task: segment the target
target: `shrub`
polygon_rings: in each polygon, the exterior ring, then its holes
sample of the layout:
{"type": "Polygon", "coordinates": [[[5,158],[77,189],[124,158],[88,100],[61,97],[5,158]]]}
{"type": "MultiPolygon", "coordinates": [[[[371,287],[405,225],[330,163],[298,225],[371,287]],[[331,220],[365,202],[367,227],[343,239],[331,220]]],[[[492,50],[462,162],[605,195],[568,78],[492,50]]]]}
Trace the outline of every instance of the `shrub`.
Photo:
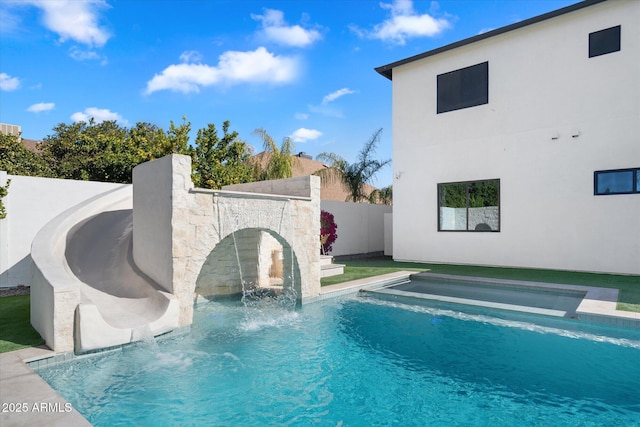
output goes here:
{"type": "Polygon", "coordinates": [[[321,225],[320,235],[321,247],[321,254],[327,254],[332,251],[332,245],[336,240],[338,236],[336,230],[337,232],[337,226],[334,220],[334,215],[326,211],[322,210],[320,219],[321,225]]]}

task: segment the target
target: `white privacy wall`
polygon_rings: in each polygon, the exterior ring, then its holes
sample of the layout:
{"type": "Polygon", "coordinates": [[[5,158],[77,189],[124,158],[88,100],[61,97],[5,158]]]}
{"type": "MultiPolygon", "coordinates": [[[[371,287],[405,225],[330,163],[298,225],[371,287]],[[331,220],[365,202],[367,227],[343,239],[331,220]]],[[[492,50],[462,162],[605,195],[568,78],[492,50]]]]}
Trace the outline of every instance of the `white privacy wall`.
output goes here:
{"type": "Polygon", "coordinates": [[[640,194],[599,196],[593,194],[593,171],[640,166],[640,1],[620,0],[601,3],[395,67],[393,71],[393,149],[394,175],[393,256],[398,260],[528,267],[640,274],[640,194]],[[437,183],[500,179],[500,232],[438,232],[437,183]],[[436,75],[485,62],[489,63],[489,104],[436,115],[436,75]],[[621,51],[592,58],[588,57],[588,33],[621,25],[621,51]]]}
{"type": "Polygon", "coordinates": [[[334,215],[334,220],[337,226],[338,238],[333,245],[333,249],[330,255],[334,256],[363,254],[379,252],[383,252],[385,248],[384,215],[392,212],[392,206],[360,203],[329,201],[321,201],[321,209],[329,212],[334,215]]]}
{"type": "Polygon", "coordinates": [[[3,200],[7,213],[7,218],[0,220],[0,287],[16,286],[22,284],[28,285],[31,281],[32,262],[30,255],[32,241],[36,234],[45,224],[64,211],[90,198],[123,185],[118,184],[33,177],[10,175],[0,171],[0,185],[4,184],[7,180],[11,181],[7,196],[3,200]]]}

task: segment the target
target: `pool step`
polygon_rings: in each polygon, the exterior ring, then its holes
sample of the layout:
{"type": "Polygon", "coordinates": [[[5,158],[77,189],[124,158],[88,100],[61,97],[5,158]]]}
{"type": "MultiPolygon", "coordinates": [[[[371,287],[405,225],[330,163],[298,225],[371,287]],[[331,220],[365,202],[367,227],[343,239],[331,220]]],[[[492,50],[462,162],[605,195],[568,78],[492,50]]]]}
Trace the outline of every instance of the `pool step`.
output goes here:
{"type": "Polygon", "coordinates": [[[340,275],[344,273],[344,265],[340,264],[333,264],[333,256],[322,255],[320,256],[321,272],[321,278],[326,277],[334,276],[336,275],[340,275]]]}

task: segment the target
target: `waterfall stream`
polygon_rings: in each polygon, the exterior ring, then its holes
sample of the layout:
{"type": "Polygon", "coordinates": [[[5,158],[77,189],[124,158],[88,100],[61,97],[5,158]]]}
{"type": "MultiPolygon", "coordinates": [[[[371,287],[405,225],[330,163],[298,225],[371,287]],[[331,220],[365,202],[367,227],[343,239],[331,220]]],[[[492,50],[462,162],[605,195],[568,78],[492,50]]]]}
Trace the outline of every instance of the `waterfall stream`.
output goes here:
{"type": "MultiPolygon", "coordinates": [[[[242,301],[245,306],[259,307],[266,305],[276,305],[283,308],[294,309],[297,303],[297,292],[295,288],[295,268],[293,242],[288,242],[285,248],[281,241],[284,229],[289,231],[289,227],[293,227],[290,209],[290,200],[270,200],[256,204],[255,200],[219,195],[214,199],[218,206],[220,225],[220,236],[231,235],[242,289],[242,301]],[[252,262],[259,264],[261,247],[264,235],[257,238],[255,250],[255,260],[246,260],[246,235],[241,237],[238,232],[250,228],[257,232],[269,230],[277,234],[283,252],[288,249],[289,253],[289,262],[283,266],[282,286],[260,286],[260,276],[253,280],[247,277],[247,271],[243,267],[243,263],[252,262]]],[[[296,233],[287,233],[293,237],[296,233]]]]}

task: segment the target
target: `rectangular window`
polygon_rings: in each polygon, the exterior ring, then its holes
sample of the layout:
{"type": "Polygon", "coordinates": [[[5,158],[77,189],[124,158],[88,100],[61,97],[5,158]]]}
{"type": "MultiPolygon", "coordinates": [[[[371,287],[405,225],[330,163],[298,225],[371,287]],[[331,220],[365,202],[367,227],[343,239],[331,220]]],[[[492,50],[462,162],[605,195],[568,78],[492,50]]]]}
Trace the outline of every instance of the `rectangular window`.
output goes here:
{"type": "Polygon", "coordinates": [[[619,51],[621,50],[621,26],[617,26],[595,32],[589,34],[589,58],[619,51]]]}
{"type": "Polygon", "coordinates": [[[437,114],[480,105],[488,103],[488,61],[480,64],[475,65],[443,74],[437,76],[437,114]]]}
{"type": "Polygon", "coordinates": [[[500,179],[438,184],[438,215],[439,219],[438,231],[469,231],[492,232],[500,231],[500,179]]]}
{"type": "Polygon", "coordinates": [[[631,169],[608,170],[594,172],[594,195],[625,194],[629,194],[640,193],[640,168],[629,168],[631,169]]]}

